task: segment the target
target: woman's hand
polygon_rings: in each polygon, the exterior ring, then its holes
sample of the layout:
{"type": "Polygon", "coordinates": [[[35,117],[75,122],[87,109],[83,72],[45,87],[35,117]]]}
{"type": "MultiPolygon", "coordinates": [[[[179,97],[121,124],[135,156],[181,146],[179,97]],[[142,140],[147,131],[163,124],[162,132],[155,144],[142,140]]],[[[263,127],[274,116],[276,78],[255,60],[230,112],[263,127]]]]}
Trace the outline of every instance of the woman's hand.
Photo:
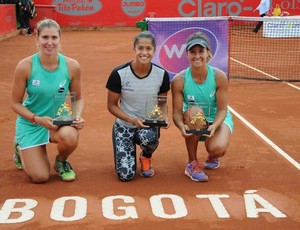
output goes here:
{"type": "Polygon", "coordinates": [[[82,117],[78,116],[76,118],[71,125],[73,127],[74,127],[79,130],[84,128],[85,122],[85,121],[82,117]]]}
{"type": "Polygon", "coordinates": [[[191,133],[187,133],[187,130],[191,129],[185,124],[180,128],[180,129],[182,136],[186,138],[192,136],[190,135],[194,135],[191,133]]]}
{"type": "Polygon", "coordinates": [[[34,119],[35,123],[42,126],[47,129],[51,131],[56,131],[58,128],[58,126],[53,124],[52,121],[53,123],[53,118],[47,116],[39,117],[41,116],[36,116],[34,119]]]}

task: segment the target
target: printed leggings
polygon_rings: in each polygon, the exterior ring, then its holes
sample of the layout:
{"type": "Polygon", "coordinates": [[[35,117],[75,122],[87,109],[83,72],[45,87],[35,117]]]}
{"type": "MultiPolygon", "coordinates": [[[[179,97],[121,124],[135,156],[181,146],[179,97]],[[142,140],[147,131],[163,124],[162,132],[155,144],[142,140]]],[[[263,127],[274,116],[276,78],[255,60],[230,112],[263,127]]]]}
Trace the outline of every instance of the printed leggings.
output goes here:
{"type": "Polygon", "coordinates": [[[158,146],[159,142],[160,133],[160,129],[156,127],[152,128],[143,129],[131,128],[126,127],[116,122],[114,123],[112,135],[113,142],[114,156],[115,168],[118,178],[123,181],[129,181],[133,179],[136,173],[136,145],[139,145],[142,150],[143,156],[150,158],[158,146]]]}

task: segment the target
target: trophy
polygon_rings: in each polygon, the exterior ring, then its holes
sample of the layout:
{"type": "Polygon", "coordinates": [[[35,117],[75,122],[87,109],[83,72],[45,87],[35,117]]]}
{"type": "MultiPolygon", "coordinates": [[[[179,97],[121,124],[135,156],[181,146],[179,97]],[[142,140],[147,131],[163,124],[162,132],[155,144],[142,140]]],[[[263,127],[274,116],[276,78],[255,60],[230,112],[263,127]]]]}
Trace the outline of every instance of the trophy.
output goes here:
{"type": "Polygon", "coordinates": [[[54,113],[54,117],[53,124],[56,125],[60,126],[65,125],[71,125],[75,119],[76,117],[76,96],[74,92],[70,92],[66,94],[61,93],[57,93],[53,95],[54,113]]]}
{"type": "Polygon", "coordinates": [[[146,115],[145,120],[143,124],[152,127],[157,126],[162,127],[166,127],[167,125],[166,118],[167,120],[167,96],[162,96],[159,95],[155,96],[150,96],[147,98],[146,105],[146,115]]]}
{"type": "Polygon", "coordinates": [[[188,113],[188,117],[187,124],[190,129],[185,132],[190,133],[198,135],[206,134],[209,135],[210,133],[211,132],[207,130],[208,126],[208,123],[206,119],[206,116],[209,116],[210,112],[210,109],[209,104],[201,103],[194,103],[194,102],[189,104],[189,107],[187,111],[188,113]]]}

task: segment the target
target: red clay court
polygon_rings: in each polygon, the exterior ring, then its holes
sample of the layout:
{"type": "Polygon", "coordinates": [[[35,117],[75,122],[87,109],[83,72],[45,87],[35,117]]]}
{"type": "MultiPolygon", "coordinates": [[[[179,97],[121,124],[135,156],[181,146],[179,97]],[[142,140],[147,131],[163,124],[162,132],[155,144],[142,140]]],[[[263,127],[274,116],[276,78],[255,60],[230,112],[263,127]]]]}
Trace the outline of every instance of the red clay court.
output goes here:
{"type": "MultiPolygon", "coordinates": [[[[214,171],[207,171],[211,181],[204,183],[194,182],[184,175],[184,167],[188,161],[183,138],[173,123],[169,129],[161,131],[161,143],[154,156],[153,166],[155,170],[155,176],[149,180],[138,176],[129,183],[120,182],[115,175],[111,138],[111,131],[114,118],[106,109],[106,90],[105,85],[107,78],[114,67],[133,58],[132,39],[139,29],[84,31],[66,31],[62,33],[63,54],[77,59],[81,65],[82,71],[83,94],[86,105],[84,116],[87,126],[81,131],[79,147],[69,159],[79,178],[73,183],[62,183],[52,168],[52,177],[48,183],[37,185],[31,183],[22,171],[17,170],[12,161],[14,129],[16,114],[10,109],[10,90],[14,69],[19,60],[36,52],[35,37],[17,36],[0,42],[1,63],[0,74],[1,78],[0,87],[2,94],[0,100],[1,108],[0,113],[1,131],[0,142],[0,229],[161,229],[300,229],[300,154],[300,87],[300,83],[270,82],[230,79],[229,105],[233,113],[235,128],[228,151],[221,161],[221,167],[214,171]]],[[[54,145],[50,145],[48,149],[50,159],[53,165],[55,153],[54,145]]],[[[198,155],[203,162],[207,156],[201,144],[198,155]]]]}

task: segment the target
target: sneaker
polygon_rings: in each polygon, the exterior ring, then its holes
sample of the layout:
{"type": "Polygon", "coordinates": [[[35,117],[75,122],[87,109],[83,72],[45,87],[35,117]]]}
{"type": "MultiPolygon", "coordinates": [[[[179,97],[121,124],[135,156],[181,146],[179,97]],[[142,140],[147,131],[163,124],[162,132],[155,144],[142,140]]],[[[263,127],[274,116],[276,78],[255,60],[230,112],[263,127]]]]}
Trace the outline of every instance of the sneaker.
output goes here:
{"type": "Polygon", "coordinates": [[[15,141],[14,146],[14,151],[13,160],[17,168],[21,170],[22,169],[23,169],[21,160],[20,155],[19,148],[18,150],[18,145],[15,141]]]}
{"type": "Polygon", "coordinates": [[[142,156],[142,152],[140,156],[141,168],[140,175],[144,177],[152,177],[154,174],[154,170],[152,168],[151,158],[147,158],[142,156]]]}
{"type": "Polygon", "coordinates": [[[56,159],[54,167],[55,170],[59,175],[62,180],[67,182],[74,181],[76,177],[76,175],[71,166],[69,162],[67,161],[61,161],[56,159]]]}
{"type": "Polygon", "coordinates": [[[208,177],[203,171],[200,167],[197,161],[198,160],[194,160],[194,161],[188,164],[187,165],[185,169],[185,175],[186,175],[192,179],[190,180],[201,182],[206,182],[208,181],[208,177]]]}
{"type": "Polygon", "coordinates": [[[220,165],[220,159],[218,158],[214,158],[210,156],[208,156],[207,160],[205,162],[205,169],[217,169],[220,165]]]}

